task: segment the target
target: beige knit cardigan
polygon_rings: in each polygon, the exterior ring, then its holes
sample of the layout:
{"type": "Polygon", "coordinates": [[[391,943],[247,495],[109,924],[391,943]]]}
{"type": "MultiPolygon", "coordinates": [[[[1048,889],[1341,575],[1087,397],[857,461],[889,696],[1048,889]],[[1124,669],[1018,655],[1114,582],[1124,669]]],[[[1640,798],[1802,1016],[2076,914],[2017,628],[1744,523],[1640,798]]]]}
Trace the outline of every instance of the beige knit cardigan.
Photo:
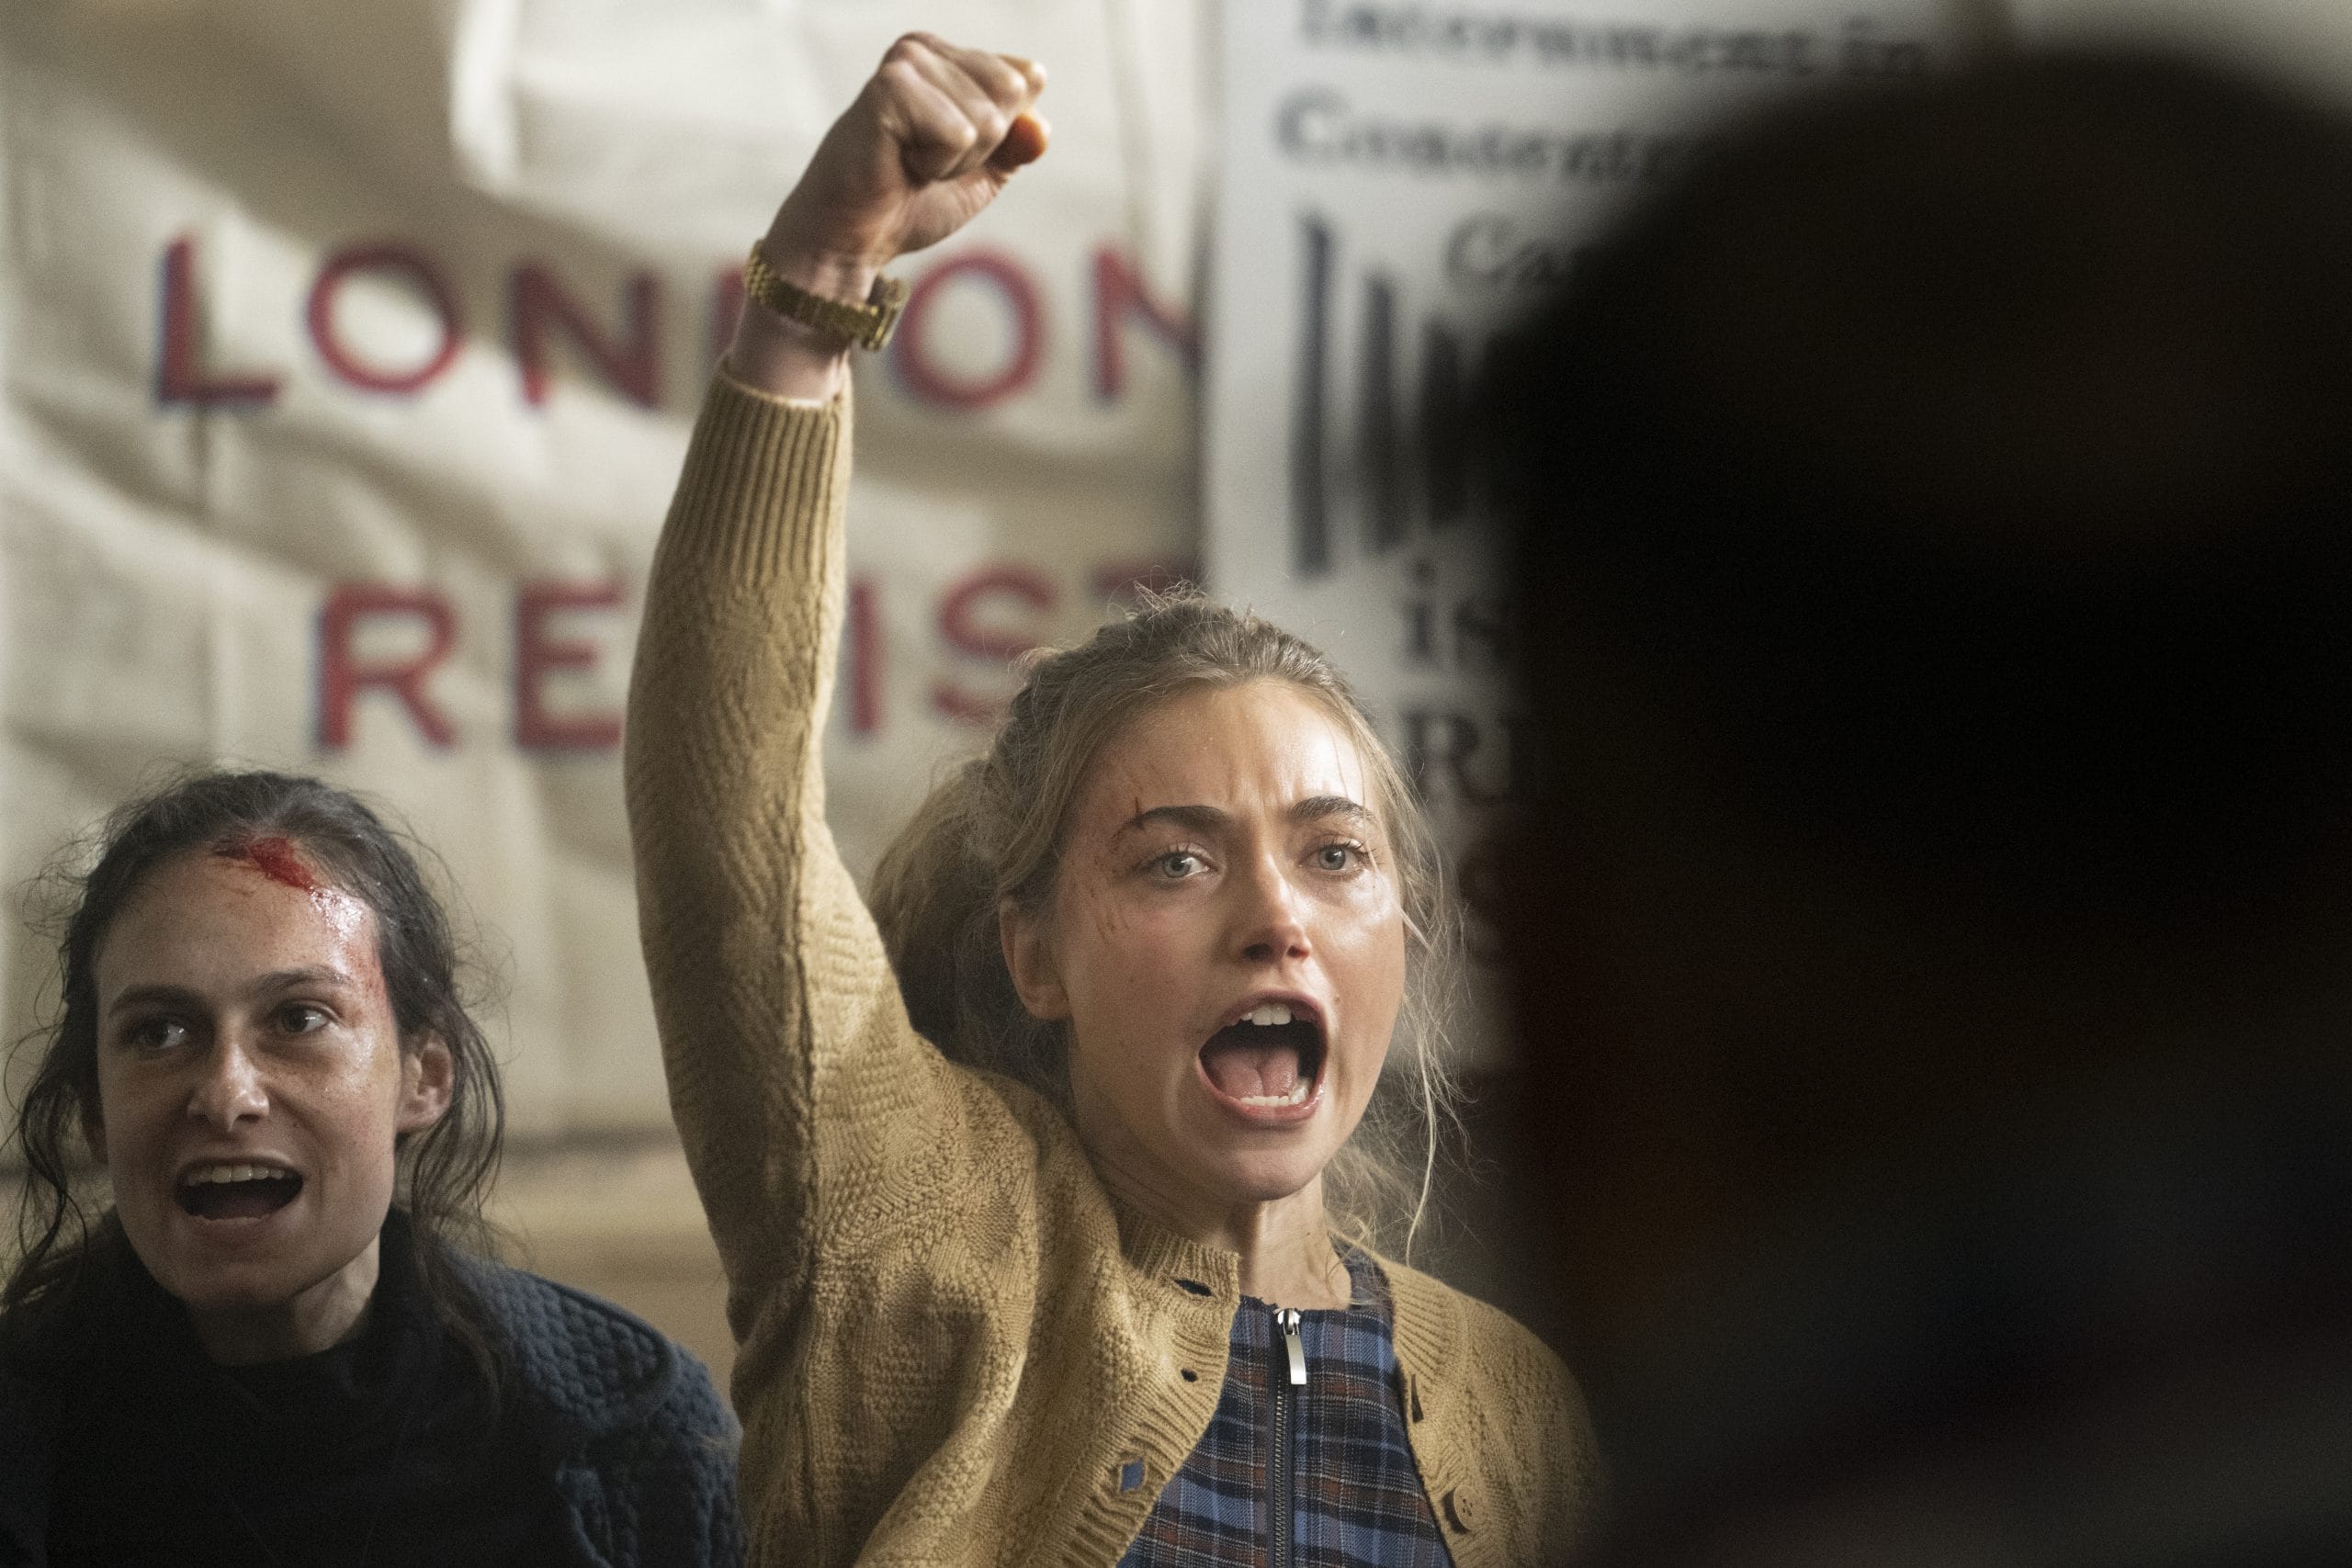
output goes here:
{"type": "MultiPolygon", "coordinates": [[[[1064,1116],[1023,1086],[951,1063],[911,1029],[880,939],[828,831],[820,751],[842,617],[849,402],[817,409],[763,397],[720,377],[705,403],[653,568],[628,716],[627,784],[646,952],[673,1110],[726,1272],[752,1562],[772,1564],[1114,1564],[1210,1422],[1225,1376],[1229,1327],[1240,1299],[1237,1257],[1174,1235],[1114,1202],[1064,1116]]],[[[1459,1568],[1553,1559],[1583,1503],[1591,1457],[1579,1397],[1555,1357],[1507,1316],[1415,1271],[1386,1261],[1413,1453],[1459,1568]]]]}

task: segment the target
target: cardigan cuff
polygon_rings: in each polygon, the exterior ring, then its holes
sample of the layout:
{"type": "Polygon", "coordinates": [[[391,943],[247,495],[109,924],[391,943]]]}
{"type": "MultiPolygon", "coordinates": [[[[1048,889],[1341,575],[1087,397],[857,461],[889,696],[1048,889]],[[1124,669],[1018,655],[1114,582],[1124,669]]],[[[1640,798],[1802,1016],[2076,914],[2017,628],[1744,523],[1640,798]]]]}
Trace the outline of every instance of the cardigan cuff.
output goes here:
{"type": "Polygon", "coordinates": [[[847,389],[827,404],[776,399],[720,373],[714,376],[695,425],[662,547],[686,553],[720,581],[755,587],[787,574],[813,577],[841,515],[852,414],[847,389]]]}

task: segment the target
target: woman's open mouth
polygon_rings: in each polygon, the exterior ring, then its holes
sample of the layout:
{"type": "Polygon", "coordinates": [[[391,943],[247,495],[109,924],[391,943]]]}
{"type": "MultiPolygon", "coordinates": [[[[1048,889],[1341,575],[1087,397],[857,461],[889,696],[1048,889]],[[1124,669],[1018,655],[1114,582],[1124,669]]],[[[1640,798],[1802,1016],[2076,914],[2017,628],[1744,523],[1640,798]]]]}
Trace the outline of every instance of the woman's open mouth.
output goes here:
{"type": "Polygon", "coordinates": [[[1290,1122],[1312,1113],[1327,1048],[1319,1019],[1283,1002],[1264,1000],[1213,1034],[1198,1054],[1202,1071],[1215,1096],[1253,1121],[1290,1122]]]}
{"type": "Polygon", "coordinates": [[[304,1179],[297,1173],[277,1166],[220,1163],[193,1168],[182,1176],[175,1195],[182,1211],[196,1218],[218,1221],[258,1221],[286,1207],[300,1192],[304,1179]]]}

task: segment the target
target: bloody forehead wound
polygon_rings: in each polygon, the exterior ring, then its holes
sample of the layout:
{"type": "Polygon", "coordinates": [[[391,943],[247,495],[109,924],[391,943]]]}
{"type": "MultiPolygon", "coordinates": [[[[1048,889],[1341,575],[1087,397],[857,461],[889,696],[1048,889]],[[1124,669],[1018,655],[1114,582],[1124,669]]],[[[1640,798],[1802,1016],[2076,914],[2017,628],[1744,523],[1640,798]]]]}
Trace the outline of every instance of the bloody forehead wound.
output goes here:
{"type": "Polygon", "coordinates": [[[253,835],[232,838],[217,845],[214,852],[219,857],[246,863],[274,881],[307,894],[315,894],[322,887],[320,880],[301,858],[295,841],[282,835],[253,835]]]}

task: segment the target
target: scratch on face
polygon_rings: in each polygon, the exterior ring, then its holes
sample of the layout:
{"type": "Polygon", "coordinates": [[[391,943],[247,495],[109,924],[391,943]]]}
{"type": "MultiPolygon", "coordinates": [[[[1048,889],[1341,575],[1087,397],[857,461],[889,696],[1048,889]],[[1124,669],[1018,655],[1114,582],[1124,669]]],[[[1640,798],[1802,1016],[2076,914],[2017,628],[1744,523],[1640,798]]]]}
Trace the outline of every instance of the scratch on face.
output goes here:
{"type": "Polygon", "coordinates": [[[255,835],[229,840],[217,846],[214,852],[220,857],[248,864],[273,881],[310,895],[321,891],[322,884],[302,859],[293,840],[282,835],[255,835]]]}
{"type": "Polygon", "coordinates": [[[346,941],[356,935],[368,908],[362,901],[322,879],[304,860],[296,842],[284,835],[255,834],[231,838],[215,846],[215,855],[250,866],[272,881],[306,894],[314,909],[346,941]]]}

